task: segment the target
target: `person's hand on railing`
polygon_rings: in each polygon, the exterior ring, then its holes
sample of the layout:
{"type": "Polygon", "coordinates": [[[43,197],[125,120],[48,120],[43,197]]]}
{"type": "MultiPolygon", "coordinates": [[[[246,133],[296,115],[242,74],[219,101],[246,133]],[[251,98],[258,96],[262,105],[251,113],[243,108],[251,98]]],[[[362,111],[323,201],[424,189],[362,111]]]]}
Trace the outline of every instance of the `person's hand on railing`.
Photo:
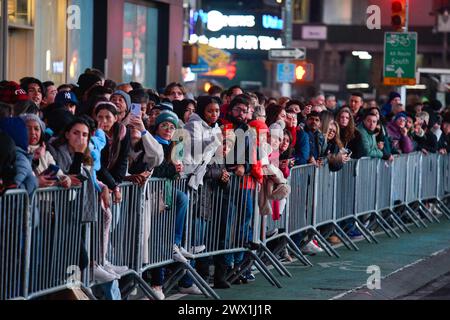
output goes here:
{"type": "Polygon", "coordinates": [[[243,177],[245,174],[245,167],[242,165],[238,165],[235,170],[235,175],[239,177],[243,177]]]}
{"type": "Polygon", "coordinates": [[[443,155],[447,155],[448,152],[447,151],[445,148],[443,148],[439,150],[439,154],[443,155]]]}
{"type": "Polygon", "coordinates": [[[393,163],[394,161],[394,156],[391,154],[387,160],[389,163],[393,163]]]}
{"type": "Polygon", "coordinates": [[[71,185],[74,186],[78,187],[82,185],[82,184],[81,180],[76,176],[72,175],[68,177],[71,179],[71,185]]]}
{"type": "Polygon", "coordinates": [[[113,201],[115,204],[121,203],[122,201],[122,194],[121,189],[117,186],[113,191],[114,198],[113,201]]]}
{"type": "Polygon", "coordinates": [[[124,180],[140,186],[141,187],[143,187],[150,176],[151,175],[150,172],[146,171],[145,172],[135,175],[131,175],[124,178],[124,180]]]}
{"type": "Polygon", "coordinates": [[[59,182],[59,186],[63,187],[61,188],[69,189],[71,187],[72,183],[72,182],[69,176],[61,176],[59,182]]]}
{"type": "Polygon", "coordinates": [[[424,148],[420,151],[425,155],[428,155],[430,153],[425,149],[424,148]]]}
{"type": "Polygon", "coordinates": [[[38,183],[40,188],[45,188],[52,187],[56,185],[57,181],[56,181],[49,176],[45,176],[41,175],[42,176],[38,176],[38,183]]]}
{"type": "Polygon", "coordinates": [[[221,178],[219,179],[224,183],[228,183],[230,179],[230,174],[226,171],[228,170],[223,169],[221,178]]]}
{"type": "Polygon", "coordinates": [[[351,156],[348,154],[341,154],[342,156],[342,163],[344,163],[344,164],[350,161],[351,161],[351,156]]]}
{"type": "Polygon", "coordinates": [[[176,172],[178,173],[182,173],[184,171],[184,167],[182,163],[183,162],[175,162],[172,164],[174,164],[176,172]]]}
{"type": "Polygon", "coordinates": [[[319,168],[323,167],[325,162],[324,158],[319,158],[316,162],[316,166],[319,168]]]}

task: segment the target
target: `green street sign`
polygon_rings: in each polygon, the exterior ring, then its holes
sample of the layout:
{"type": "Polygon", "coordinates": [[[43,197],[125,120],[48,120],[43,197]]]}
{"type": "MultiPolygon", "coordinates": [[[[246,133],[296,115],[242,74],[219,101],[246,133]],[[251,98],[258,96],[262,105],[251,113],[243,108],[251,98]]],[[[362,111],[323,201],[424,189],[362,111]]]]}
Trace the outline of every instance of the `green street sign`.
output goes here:
{"type": "Polygon", "coordinates": [[[384,84],[392,86],[411,85],[415,85],[416,83],[417,44],[418,35],[414,32],[401,33],[395,32],[387,32],[385,35],[385,43],[384,47],[385,51],[384,60],[384,84]]]}

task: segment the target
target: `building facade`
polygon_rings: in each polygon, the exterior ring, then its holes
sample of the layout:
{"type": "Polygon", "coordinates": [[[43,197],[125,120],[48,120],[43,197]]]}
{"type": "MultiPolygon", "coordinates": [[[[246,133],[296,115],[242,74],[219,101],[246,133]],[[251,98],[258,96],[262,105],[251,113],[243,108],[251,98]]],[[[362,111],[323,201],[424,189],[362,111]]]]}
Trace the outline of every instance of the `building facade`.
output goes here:
{"type": "Polygon", "coordinates": [[[2,8],[0,19],[0,41],[3,53],[0,62],[0,74],[3,79],[18,80],[25,76],[34,76],[43,80],[50,80],[56,83],[75,82],[80,74],[88,67],[94,67],[104,71],[107,77],[119,82],[138,81],[151,88],[163,87],[168,81],[179,81],[182,62],[182,45],[183,27],[177,21],[183,21],[183,11],[182,0],[139,1],[127,0],[1,0],[2,8]]]}

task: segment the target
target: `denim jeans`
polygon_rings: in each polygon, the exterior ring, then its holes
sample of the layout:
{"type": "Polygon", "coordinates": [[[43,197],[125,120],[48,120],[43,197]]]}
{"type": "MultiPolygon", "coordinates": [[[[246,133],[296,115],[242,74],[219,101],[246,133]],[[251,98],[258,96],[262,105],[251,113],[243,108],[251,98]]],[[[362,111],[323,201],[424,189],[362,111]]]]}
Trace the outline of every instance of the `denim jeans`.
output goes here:
{"type": "Polygon", "coordinates": [[[175,233],[175,244],[179,246],[180,246],[182,242],[185,225],[185,222],[188,208],[189,200],[187,195],[186,194],[182,192],[177,190],[176,193],[176,206],[175,210],[176,210],[175,233]]]}
{"type": "Polygon", "coordinates": [[[121,294],[117,280],[114,281],[102,284],[101,287],[104,293],[105,299],[105,300],[118,301],[122,300],[121,294]]]}

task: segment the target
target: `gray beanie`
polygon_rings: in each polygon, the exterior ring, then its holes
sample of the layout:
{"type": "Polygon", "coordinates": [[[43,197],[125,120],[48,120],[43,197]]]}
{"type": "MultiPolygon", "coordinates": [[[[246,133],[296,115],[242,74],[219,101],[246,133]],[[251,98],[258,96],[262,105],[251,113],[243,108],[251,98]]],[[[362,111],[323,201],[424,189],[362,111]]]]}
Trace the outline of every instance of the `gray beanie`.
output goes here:
{"type": "Polygon", "coordinates": [[[45,124],[37,115],[33,114],[24,114],[20,115],[20,117],[26,124],[29,121],[33,121],[37,122],[40,126],[42,134],[44,133],[46,129],[46,125],[45,124]]]}
{"type": "Polygon", "coordinates": [[[127,114],[131,109],[131,99],[130,95],[125,92],[121,90],[116,90],[111,96],[111,97],[115,95],[120,95],[125,99],[127,106],[127,114]]]}

